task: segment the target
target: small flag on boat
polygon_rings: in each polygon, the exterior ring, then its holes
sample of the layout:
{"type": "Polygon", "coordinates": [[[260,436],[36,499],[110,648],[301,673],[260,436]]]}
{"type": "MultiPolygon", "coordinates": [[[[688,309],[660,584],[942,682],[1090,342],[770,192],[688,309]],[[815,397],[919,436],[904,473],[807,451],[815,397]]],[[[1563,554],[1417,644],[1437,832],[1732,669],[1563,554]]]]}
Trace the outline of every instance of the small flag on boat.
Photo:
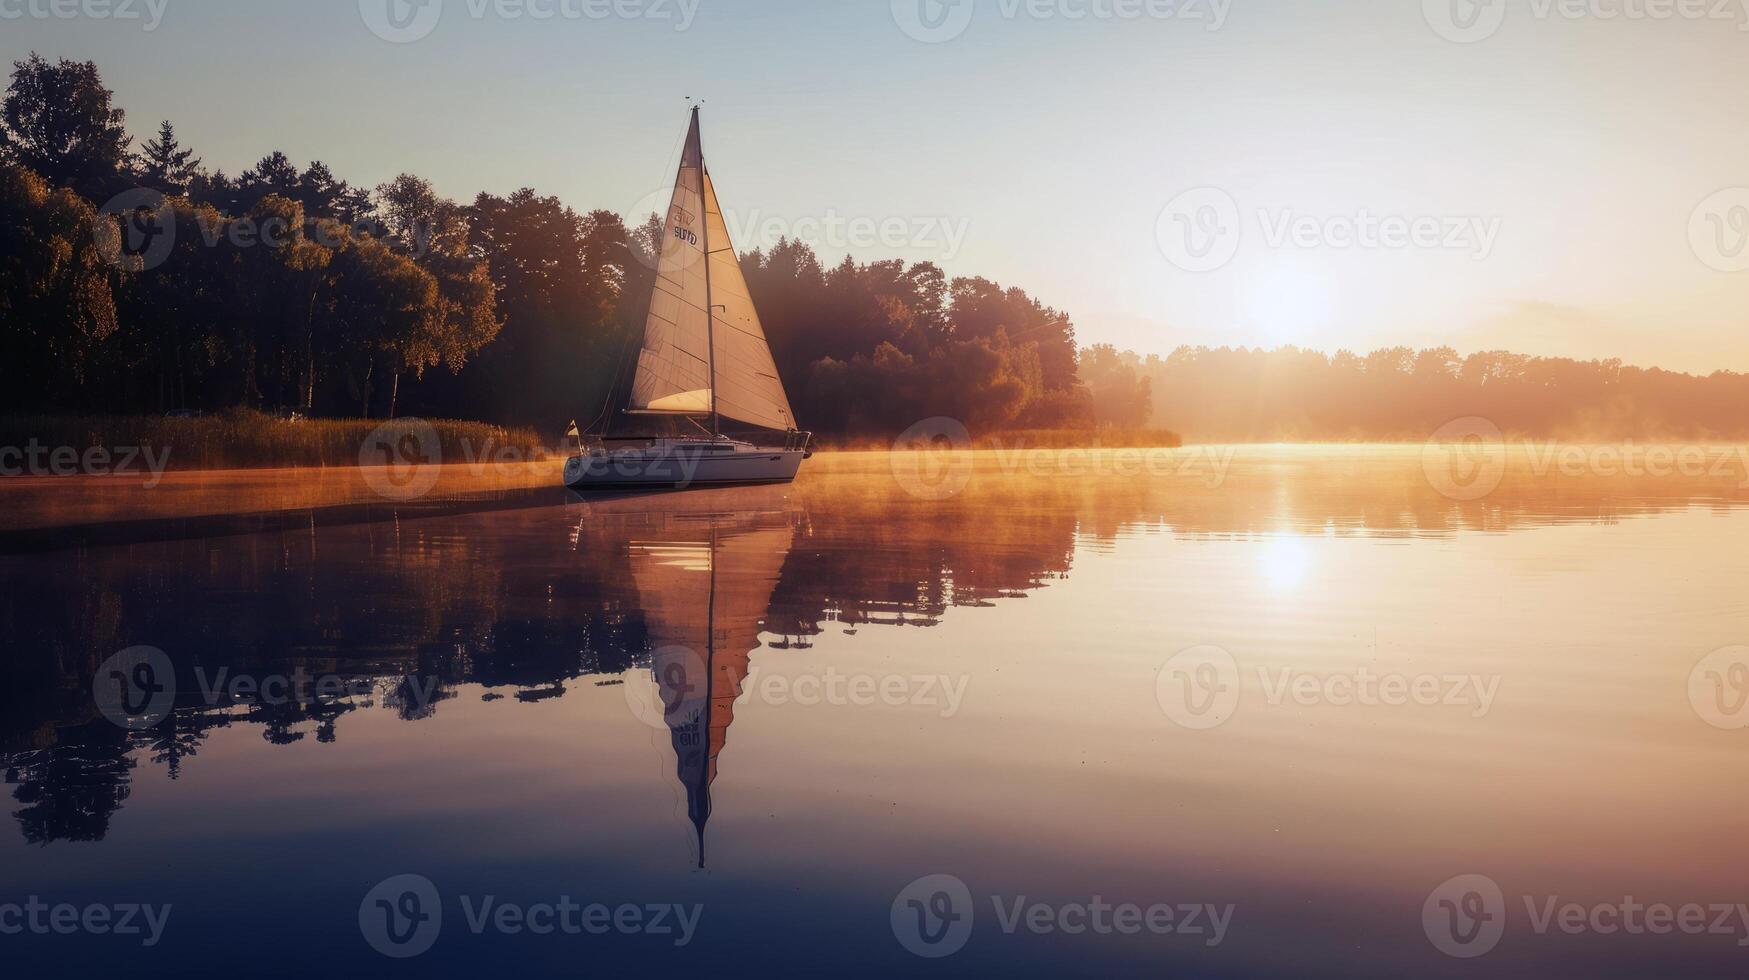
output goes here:
{"type": "Polygon", "coordinates": [[[568,438],[580,438],[580,433],[576,421],[572,420],[569,428],[566,434],[568,438]]]}

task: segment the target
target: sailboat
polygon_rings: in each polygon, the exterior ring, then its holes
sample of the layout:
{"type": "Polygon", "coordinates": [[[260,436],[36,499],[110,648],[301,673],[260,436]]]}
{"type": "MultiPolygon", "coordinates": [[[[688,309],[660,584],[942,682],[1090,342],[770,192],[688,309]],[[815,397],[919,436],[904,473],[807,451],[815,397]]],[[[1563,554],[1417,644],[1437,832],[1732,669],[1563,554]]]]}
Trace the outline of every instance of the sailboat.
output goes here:
{"type": "Polygon", "coordinates": [[[664,230],[642,348],[639,353],[628,414],[682,419],[699,430],[695,437],[628,440],[640,445],[613,448],[606,439],[587,447],[574,425],[570,433],[579,439],[579,453],[566,462],[565,484],[578,491],[624,491],[792,482],[811,451],[811,434],[799,431],[740,265],[702,149],[698,108],[694,107],[664,230]],[[723,424],[784,434],[780,445],[764,446],[726,436],[723,424]]]}

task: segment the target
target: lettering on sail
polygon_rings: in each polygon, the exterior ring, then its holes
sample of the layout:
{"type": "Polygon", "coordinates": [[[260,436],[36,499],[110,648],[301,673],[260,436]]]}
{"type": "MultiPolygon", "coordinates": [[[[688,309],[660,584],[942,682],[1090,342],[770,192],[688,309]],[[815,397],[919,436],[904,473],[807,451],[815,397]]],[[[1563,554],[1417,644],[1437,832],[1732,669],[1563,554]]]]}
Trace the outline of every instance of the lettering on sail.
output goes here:
{"type": "Polygon", "coordinates": [[[695,222],[695,216],[681,208],[674,207],[672,217],[673,223],[671,231],[673,236],[695,247],[699,244],[698,236],[689,228],[695,222]]]}

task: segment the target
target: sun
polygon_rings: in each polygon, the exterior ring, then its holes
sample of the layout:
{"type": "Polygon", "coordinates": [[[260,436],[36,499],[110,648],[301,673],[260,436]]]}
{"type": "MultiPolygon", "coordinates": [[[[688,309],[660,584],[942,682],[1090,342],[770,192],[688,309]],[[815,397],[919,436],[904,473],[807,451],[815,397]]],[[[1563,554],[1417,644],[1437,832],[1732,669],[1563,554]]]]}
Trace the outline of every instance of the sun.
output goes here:
{"type": "Polygon", "coordinates": [[[1261,342],[1274,346],[1285,344],[1305,344],[1333,323],[1336,303],[1335,291],[1330,278],[1302,266],[1285,262],[1273,262],[1263,267],[1250,284],[1242,306],[1245,323],[1261,342]]]}

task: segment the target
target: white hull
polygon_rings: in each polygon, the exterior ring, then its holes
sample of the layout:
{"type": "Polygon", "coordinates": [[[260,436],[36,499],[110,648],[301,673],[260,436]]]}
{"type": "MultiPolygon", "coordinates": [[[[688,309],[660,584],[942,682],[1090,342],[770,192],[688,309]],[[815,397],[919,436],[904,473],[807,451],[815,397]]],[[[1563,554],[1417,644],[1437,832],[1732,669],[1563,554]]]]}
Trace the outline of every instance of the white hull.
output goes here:
{"type": "Polygon", "coordinates": [[[641,449],[573,456],[566,464],[565,481],[569,488],[580,491],[679,490],[705,487],[793,482],[806,455],[803,450],[763,449],[742,444],[685,443],[641,449]]]}

